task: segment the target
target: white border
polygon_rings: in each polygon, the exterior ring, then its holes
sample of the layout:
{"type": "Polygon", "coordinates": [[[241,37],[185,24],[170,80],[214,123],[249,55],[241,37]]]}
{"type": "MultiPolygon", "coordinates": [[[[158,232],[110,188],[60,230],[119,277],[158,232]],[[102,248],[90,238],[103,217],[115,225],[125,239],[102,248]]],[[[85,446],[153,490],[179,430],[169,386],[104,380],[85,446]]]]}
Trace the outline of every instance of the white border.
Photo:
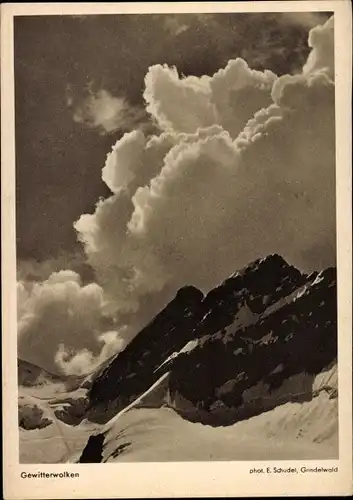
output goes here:
{"type": "MultiPolygon", "coordinates": [[[[135,3],[5,4],[1,5],[1,95],[2,197],[2,245],[3,377],[4,493],[6,499],[61,499],[84,498],[217,497],[299,495],[347,495],[352,493],[352,297],[351,152],[351,88],[352,44],[351,7],[348,0],[336,0],[326,1],[315,0],[309,1],[280,1],[248,3],[229,2],[181,3],[135,3]],[[207,462],[112,464],[44,465],[24,465],[18,463],[17,388],[15,219],[15,165],[13,17],[17,15],[38,15],[138,13],[202,13],[231,12],[266,12],[333,11],[335,15],[336,120],[337,212],[339,331],[339,429],[340,460],[325,461],[325,466],[339,466],[339,472],[330,474],[276,475],[249,475],[250,467],[264,466],[263,462],[207,462]],[[35,472],[39,469],[45,472],[58,472],[66,470],[80,473],[80,479],[52,480],[46,479],[30,480],[20,479],[20,471],[35,472]]],[[[280,461],[279,467],[307,465],[305,461],[280,461]]],[[[310,461],[310,466],[323,465],[323,461],[310,461]]]]}

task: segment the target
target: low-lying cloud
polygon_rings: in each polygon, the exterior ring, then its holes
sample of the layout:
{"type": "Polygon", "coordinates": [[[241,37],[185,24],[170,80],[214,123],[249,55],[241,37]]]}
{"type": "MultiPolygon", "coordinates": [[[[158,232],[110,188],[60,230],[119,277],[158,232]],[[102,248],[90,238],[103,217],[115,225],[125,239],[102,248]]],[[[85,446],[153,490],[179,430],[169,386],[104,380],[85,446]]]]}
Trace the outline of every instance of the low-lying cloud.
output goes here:
{"type": "Polygon", "coordinates": [[[124,347],[124,341],[119,337],[118,332],[110,330],[111,322],[104,314],[104,293],[101,287],[94,283],[82,286],[79,277],[75,272],[68,270],[64,270],[53,274],[46,280],[40,283],[18,283],[18,352],[20,357],[31,361],[51,372],[60,372],[76,374],[82,374],[92,369],[107,356],[111,355],[111,349],[113,345],[116,352],[124,347]]]}

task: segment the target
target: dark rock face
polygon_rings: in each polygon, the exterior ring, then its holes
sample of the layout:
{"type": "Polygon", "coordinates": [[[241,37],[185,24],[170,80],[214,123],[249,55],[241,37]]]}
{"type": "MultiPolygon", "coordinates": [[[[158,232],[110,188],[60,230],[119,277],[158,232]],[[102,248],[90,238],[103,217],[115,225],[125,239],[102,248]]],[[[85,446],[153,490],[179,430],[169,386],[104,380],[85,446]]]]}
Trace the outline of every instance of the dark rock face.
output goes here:
{"type": "MultiPolygon", "coordinates": [[[[216,335],[201,343],[188,353],[181,354],[173,360],[169,382],[171,401],[177,395],[190,402],[193,409],[185,417],[213,425],[226,425],[265,411],[263,405],[256,404],[255,399],[245,402],[243,394],[260,384],[269,394],[279,388],[285,380],[294,375],[305,374],[312,378],[337,358],[336,286],[335,269],[331,268],[308,280],[305,286],[267,310],[255,323],[235,331],[230,335],[221,337],[216,335]]],[[[287,401],[291,399],[291,394],[287,394],[287,401]]],[[[311,397],[309,386],[307,397],[311,397]]],[[[274,399],[272,407],[277,405],[274,399]]],[[[279,404],[285,402],[282,398],[279,404]]]]}
{"type": "Polygon", "coordinates": [[[235,315],[246,302],[253,312],[259,314],[279,299],[289,294],[305,282],[306,276],[302,274],[294,267],[287,264],[283,258],[275,254],[262,259],[257,260],[234,274],[220,285],[209,292],[203,302],[204,317],[201,322],[197,325],[196,332],[197,337],[207,334],[211,334],[231,324],[235,315]]]}
{"type": "Polygon", "coordinates": [[[90,436],[88,441],[82,453],[78,463],[101,463],[103,458],[102,451],[103,453],[103,445],[105,437],[104,434],[94,435],[90,436]]]}
{"type": "Polygon", "coordinates": [[[126,406],[137,396],[149,388],[157,380],[154,370],[161,363],[172,353],[179,350],[190,340],[193,329],[196,323],[200,305],[203,298],[202,292],[193,287],[185,287],[179,290],[173,301],[151,321],[115,359],[99,373],[93,382],[90,392],[90,408],[103,405],[107,410],[113,401],[114,411],[118,411],[126,406]]]}
{"type": "Polygon", "coordinates": [[[43,410],[36,405],[21,405],[18,409],[18,415],[19,427],[26,430],[42,429],[52,424],[52,420],[51,420],[44,416],[43,410]]]}
{"type": "MultiPolygon", "coordinates": [[[[253,321],[269,307],[282,298],[287,296],[306,282],[307,277],[294,267],[287,264],[285,260],[275,253],[263,259],[256,260],[235,273],[220,285],[209,292],[202,302],[192,336],[197,339],[203,344],[215,335],[219,337],[223,337],[228,327],[233,323],[241,309],[246,306],[250,314],[255,317],[253,321]]],[[[171,368],[173,361],[164,364],[162,370],[158,370],[159,375],[171,368]]],[[[219,354],[215,352],[212,357],[217,358],[219,354]]]]}
{"type": "Polygon", "coordinates": [[[89,409],[86,415],[91,420],[99,417],[105,421],[129,404],[169,370],[169,403],[186,418],[214,425],[225,425],[261,412],[276,405],[276,398],[272,398],[265,409],[261,401],[261,390],[271,394],[293,375],[305,373],[307,387],[302,396],[310,393],[310,379],[335,360],[337,353],[336,271],[332,268],[307,276],[286,262],[277,254],[255,261],[233,275],[203,297],[202,293],[193,287],[182,288],[172,302],[150,322],[126,348],[96,375],[89,396],[89,409]],[[183,412],[178,401],[184,401],[188,410],[183,412]],[[253,391],[260,396],[248,396],[253,391]],[[191,347],[184,346],[193,340],[191,347]]]}
{"type": "Polygon", "coordinates": [[[67,398],[64,402],[63,407],[54,411],[55,416],[60,420],[64,422],[69,425],[79,425],[81,421],[85,418],[86,408],[87,410],[88,399],[84,397],[74,399],[72,398],[67,398]]]}

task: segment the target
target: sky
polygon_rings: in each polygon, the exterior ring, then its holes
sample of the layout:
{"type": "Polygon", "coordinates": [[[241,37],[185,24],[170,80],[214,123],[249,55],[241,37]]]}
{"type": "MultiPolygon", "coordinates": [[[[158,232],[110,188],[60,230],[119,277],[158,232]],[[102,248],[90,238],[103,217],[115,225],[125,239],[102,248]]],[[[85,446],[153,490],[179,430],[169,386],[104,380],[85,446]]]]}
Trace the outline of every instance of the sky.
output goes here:
{"type": "Polygon", "coordinates": [[[334,99],[333,22],[329,13],[279,13],[271,14],[47,16],[16,18],[15,22],[15,75],[16,163],[19,342],[20,355],[56,372],[81,373],[120,349],[184,284],[192,284],[206,291],[251,260],[276,251],[306,272],[335,264],[334,99]]]}

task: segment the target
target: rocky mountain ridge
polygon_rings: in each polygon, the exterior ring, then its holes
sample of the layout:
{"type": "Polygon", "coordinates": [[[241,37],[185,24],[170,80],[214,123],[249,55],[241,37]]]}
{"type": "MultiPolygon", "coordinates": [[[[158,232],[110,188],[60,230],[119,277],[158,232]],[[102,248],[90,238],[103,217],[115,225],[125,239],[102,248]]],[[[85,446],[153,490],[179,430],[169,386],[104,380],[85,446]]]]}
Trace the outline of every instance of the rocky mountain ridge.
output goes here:
{"type": "Polygon", "coordinates": [[[212,450],[215,458],[245,459],[252,454],[242,447],[241,434],[245,429],[251,447],[253,431],[261,444],[252,453],[264,453],[267,448],[275,456],[314,457],[321,453],[328,457],[336,456],[338,434],[337,429],[337,318],[336,269],[332,268],[306,275],[287,263],[279,255],[271,255],[249,264],[205,295],[191,285],[180,289],[173,300],[137,335],[124,351],[106,361],[98,370],[82,377],[58,377],[22,360],[18,361],[19,401],[19,421],[24,461],[34,454],[40,462],[42,454],[30,442],[39,434],[44,436],[48,456],[70,462],[99,462],[124,460],[137,455],[139,460],[158,460],[164,456],[174,460],[189,457],[203,459],[204,450],[212,450]],[[170,449],[164,440],[174,432],[182,433],[170,449]],[[237,449],[227,444],[227,435],[239,443],[237,449]],[[279,442],[268,443],[266,436],[278,436],[279,442]],[[50,439],[59,440],[57,450],[50,447],[50,439]],[[315,431],[316,419],[320,417],[320,427],[315,431]],[[288,438],[290,449],[287,453],[285,443],[288,438]],[[150,439],[158,440],[149,448],[150,439]],[[282,449],[275,454],[280,442],[282,449]],[[217,435],[221,441],[213,442],[217,435]]]}
{"type": "MultiPolygon", "coordinates": [[[[168,404],[185,418],[213,425],[227,425],[273,407],[285,400],[291,400],[291,395],[277,400],[269,395],[291,377],[303,373],[308,374],[306,385],[310,386],[310,379],[335,360],[337,355],[336,280],[334,267],[307,276],[275,254],[251,263],[231,276],[205,296],[192,286],[180,290],[174,300],[147,325],[131,343],[94,378],[89,394],[87,418],[94,421],[106,421],[133,401],[150,387],[165,373],[170,372],[168,404]]],[[[307,389],[305,398],[311,392],[307,389]]]]}
{"type": "Polygon", "coordinates": [[[269,308],[259,317],[258,321],[234,330],[228,335],[213,335],[187,353],[182,353],[174,359],[170,372],[169,386],[171,405],[186,418],[214,425],[227,425],[250,417],[289,401],[304,401],[312,398],[312,386],[315,376],[336,361],[337,355],[336,297],[335,270],[330,268],[312,278],[288,298],[283,298],[277,303],[277,307],[269,308]],[[283,385],[294,378],[303,385],[299,392],[288,386],[287,390],[283,390],[283,385]]]}

